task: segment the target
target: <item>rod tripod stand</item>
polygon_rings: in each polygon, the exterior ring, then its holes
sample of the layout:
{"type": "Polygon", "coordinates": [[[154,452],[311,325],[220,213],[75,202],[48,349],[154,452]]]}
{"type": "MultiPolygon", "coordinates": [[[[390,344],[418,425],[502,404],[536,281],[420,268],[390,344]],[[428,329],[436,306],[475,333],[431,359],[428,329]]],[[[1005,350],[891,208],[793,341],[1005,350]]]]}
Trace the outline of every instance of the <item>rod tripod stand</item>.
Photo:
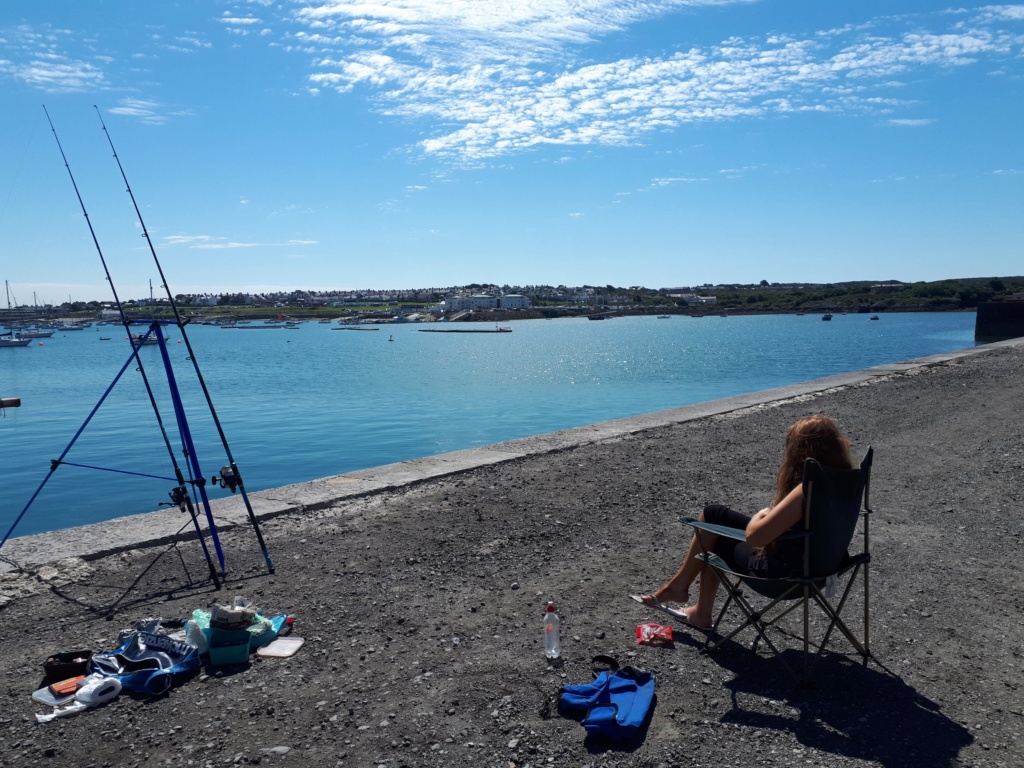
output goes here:
{"type": "MultiPolygon", "coordinates": [[[[225,559],[206,489],[207,480],[202,473],[188,420],[167,346],[163,326],[176,324],[172,321],[152,320],[145,335],[129,335],[133,351],[58,459],[52,460],[49,471],[0,542],[1,549],[57,469],[63,465],[102,470],[166,480],[175,484],[169,493],[170,503],[189,515],[209,568],[210,576],[217,589],[221,589],[221,582],[200,523],[197,503],[205,516],[221,575],[225,574],[225,559]],[[170,477],[74,463],[65,459],[128,368],[134,362],[140,372],[169,457],[175,477],[170,477]],[[156,342],[166,377],[186,471],[182,467],[172,445],[139,351],[142,347],[156,342]]],[[[219,484],[233,492],[240,491],[270,572],[274,569],[238,469],[229,452],[229,463],[211,477],[213,484],[219,484]]],[[[210,402],[211,414],[216,417],[210,402]]]]}

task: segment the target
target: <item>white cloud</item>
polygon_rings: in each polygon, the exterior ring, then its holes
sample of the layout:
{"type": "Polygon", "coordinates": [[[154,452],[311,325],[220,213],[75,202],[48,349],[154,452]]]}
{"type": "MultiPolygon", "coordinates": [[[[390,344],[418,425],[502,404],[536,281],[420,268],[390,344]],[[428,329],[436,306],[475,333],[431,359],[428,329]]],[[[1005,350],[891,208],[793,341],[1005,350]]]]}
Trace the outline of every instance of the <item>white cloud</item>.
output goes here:
{"type": "Polygon", "coordinates": [[[981,8],[980,12],[989,19],[1013,21],[1024,21],[1024,5],[992,5],[981,8]]]}
{"type": "Polygon", "coordinates": [[[237,17],[226,15],[218,20],[225,24],[237,26],[249,26],[263,23],[261,19],[253,17],[237,17]]]}
{"type": "Polygon", "coordinates": [[[891,125],[903,127],[921,127],[930,125],[936,122],[932,119],[905,119],[895,118],[888,121],[891,125]]]}
{"type": "Polygon", "coordinates": [[[256,247],[263,244],[257,243],[246,243],[226,241],[224,242],[207,242],[195,243],[189,247],[196,249],[230,249],[256,247]]]}
{"type": "Polygon", "coordinates": [[[109,58],[95,55],[89,59],[67,55],[63,49],[73,35],[69,30],[49,29],[44,32],[38,32],[26,26],[20,26],[10,29],[0,30],[0,48],[4,53],[4,58],[0,59],[0,76],[8,77],[45,92],[75,92],[89,90],[104,90],[109,86],[102,67],[109,63],[109,58]]]}
{"type": "Polygon", "coordinates": [[[182,111],[166,110],[164,105],[157,101],[131,98],[120,99],[117,106],[108,109],[108,113],[138,118],[144,123],[153,124],[165,124],[171,116],[180,116],[189,113],[182,111]]]}
{"type": "MultiPolygon", "coordinates": [[[[636,22],[665,19],[685,6],[708,4],[681,0],[579,0],[569,5],[562,0],[509,0],[493,4],[469,0],[335,0],[299,10],[293,18],[306,28],[294,38],[317,62],[308,80],[317,91],[366,91],[383,114],[436,126],[432,136],[420,142],[421,151],[471,163],[544,145],[629,145],[644,141],[647,135],[690,123],[805,112],[891,112],[906,105],[888,94],[902,85],[898,79],[928,67],[939,69],[967,66],[986,58],[1011,59],[1024,51],[1024,35],[997,26],[1017,19],[1021,6],[989,6],[979,12],[904,18],[905,32],[882,34],[882,24],[840,27],[805,36],[778,33],[761,39],[732,37],[718,45],[659,55],[596,60],[593,44],[587,48],[588,61],[575,62],[582,45],[601,43],[636,22]],[[953,24],[948,28],[928,30],[927,25],[953,24]]],[[[893,117],[894,125],[921,125],[925,123],[893,117]]]]}
{"type": "MultiPolygon", "coordinates": [[[[978,8],[890,17],[806,33],[782,29],[761,37],[730,37],[715,45],[621,55],[613,45],[623,42],[631,24],[671,24],[681,42],[687,39],[686,25],[701,6],[740,4],[755,0],[328,0],[300,7],[268,0],[232,0],[232,8],[213,20],[227,35],[260,37],[311,62],[304,93],[314,95],[359,93],[381,114],[423,127],[419,151],[465,163],[479,163],[539,147],[630,146],[693,122],[726,121],[813,112],[872,114],[904,127],[928,124],[901,116],[911,99],[901,99],[904,83],[981,63],[991,71],[1020,76],[1024,52],[1024,4],[995,4],[978,8]]],[[[118,62],[103,54],[94,39],[68,53],[80,36],[68,29],[0,28],[0,75],[45,91],[110,91],[118,62]]],[[[147,41],[165,50],[193,53],[211,46],[192,28],[151,34],[147,41]]],[[[163,122],[175,114],[154,101],[122,101],[113,111],[151,122],[163,122]]]]}
{"type": "Polygon", "coordinates": [[[164,237],[164,245],[183,245],[193,249],[211,250],[216,249],[232,249],[258,247],[277,246],[289,247],[297,245],[317,245],[317,240],[291,239],[281,243],[264,243],[231,241],[225,238],[206,235],[175,235],[164,237]]]}
{"type": "Polygon", "coordinates": [[[212,241],[214,237],[203,235],[193,236],[175,235],[173,236],[168,236],[164,238],[164,243],[168,245],[187,245],[200,244],[212,241]]]}

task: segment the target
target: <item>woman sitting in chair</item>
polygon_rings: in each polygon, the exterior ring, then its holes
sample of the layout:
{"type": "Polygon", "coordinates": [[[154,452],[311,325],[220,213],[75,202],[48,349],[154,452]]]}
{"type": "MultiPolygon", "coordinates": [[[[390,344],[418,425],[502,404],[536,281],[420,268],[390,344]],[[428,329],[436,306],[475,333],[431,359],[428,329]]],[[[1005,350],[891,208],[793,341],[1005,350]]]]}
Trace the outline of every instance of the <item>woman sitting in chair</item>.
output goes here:
{"type": "Polygon", "coordinates": [[[803,500],[802,473],[805,460],[811,457],[828,468],[851,469],[855,466],[849,451],[850,441],[842,435],[833,421],[825,416],[817,415],[799,420],[787,430],[784,459],[776,475],[776,494],[771,504],[751,517],[723,505],[708,505],[698,519],[705,522],[745,530],[746,541],[736,541],[704,531],[694,535],[681,568],[666,584],[650,595],[630,595],[633,600],[664,612],[680,621],[700,629],[710,630],[713,620],[713,606],[720,581],[714,571],[696,556],[703,551],[711,551],[721,557],[735,571],[765,578],[779,578],[802,570],[804,546],[802,539],[777,541],[778,537],[794,528],[803,529],[803,500]],[[672,608],[673,603],[685,605],[689,600],[689,588],[700,574],[697,602],[686,608],[672,608]]]}

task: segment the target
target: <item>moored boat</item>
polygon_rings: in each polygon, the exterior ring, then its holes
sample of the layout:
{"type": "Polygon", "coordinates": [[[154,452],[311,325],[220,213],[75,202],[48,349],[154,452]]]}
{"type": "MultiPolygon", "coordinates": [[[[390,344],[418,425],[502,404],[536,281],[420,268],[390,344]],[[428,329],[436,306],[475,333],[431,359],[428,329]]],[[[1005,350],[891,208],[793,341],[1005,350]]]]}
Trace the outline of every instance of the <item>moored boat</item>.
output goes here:
{"type": "Polygon", "coordinates": [[[48,338],[52,337],[55,331],[51,330],[33,329],[26,329],[15,332],[15,337],[21,339],[25,339],[48,338]]]}

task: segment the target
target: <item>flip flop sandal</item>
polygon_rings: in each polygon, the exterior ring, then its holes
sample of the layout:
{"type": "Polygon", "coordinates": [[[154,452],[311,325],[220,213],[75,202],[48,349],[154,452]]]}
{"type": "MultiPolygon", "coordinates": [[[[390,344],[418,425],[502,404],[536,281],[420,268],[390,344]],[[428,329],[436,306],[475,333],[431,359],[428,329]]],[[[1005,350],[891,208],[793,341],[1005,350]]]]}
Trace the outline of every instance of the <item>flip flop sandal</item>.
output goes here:
{"type": "Polygon", "coordinates": [[[635,594],[628,596],[633,600],[648,608],[662,612],[671,617],[677,620],[689,623],[682,611],[669,607],[669,605],[661,602],[653,595],[647,595],[654,602],[649,602],[643,599],[646,595],[635,594]]]}

